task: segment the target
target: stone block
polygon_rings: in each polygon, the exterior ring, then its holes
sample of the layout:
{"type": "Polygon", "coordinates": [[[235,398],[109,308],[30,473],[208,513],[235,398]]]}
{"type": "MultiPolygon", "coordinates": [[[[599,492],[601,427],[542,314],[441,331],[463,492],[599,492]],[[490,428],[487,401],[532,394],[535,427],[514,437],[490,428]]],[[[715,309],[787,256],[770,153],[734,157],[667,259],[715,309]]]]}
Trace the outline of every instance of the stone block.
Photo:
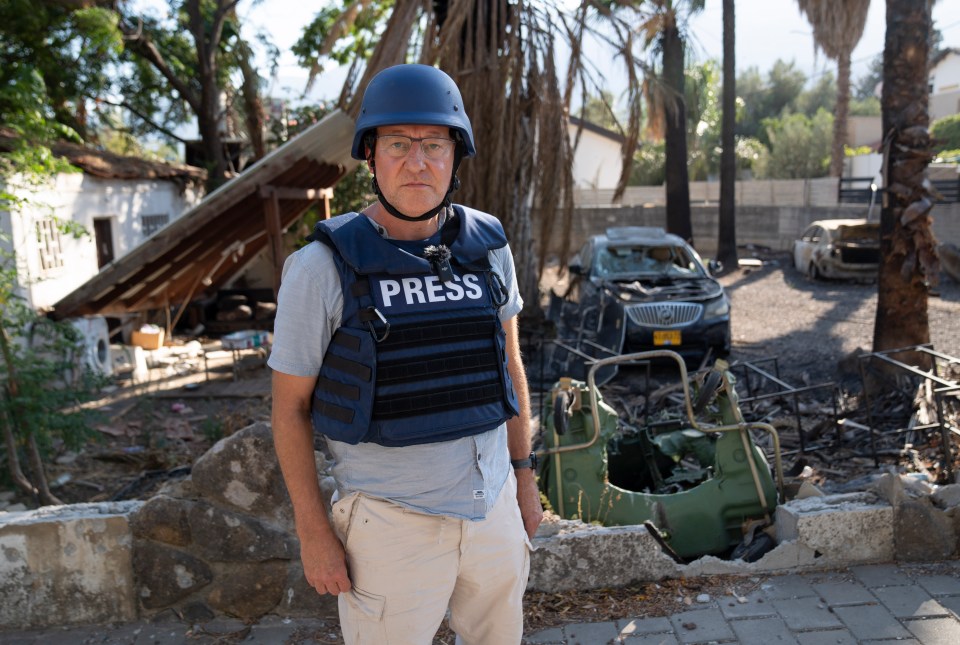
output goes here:
{"type": "Polygon", "coordinates": [[[777,542],[795,541],[819,554],[819,564],[823,566],[894,560],[894,513],[892,507],[880,501],[875,495],[868,493],[853,493],[793,500],[776,507],[777,542]]]}
{"type": "Polygon", "coordinates": [[[303,572],[302,564],[298,560],[290,565],[286,588],[284,590],[282,599],[278,606],[274,609],[274,613],[283,616],[308,616],[316,618],[338,618],[338,602],[337,597],[327,594],[319,594],[307,581],[303,572]]]}
{"type": "Polygon", "coordinates": [[[188,520],[188,515],[192,502],[162,495],[150,499],[135,513],[131,517],[131,529],[135,538],[152,540],[175,546],[185,546],[191,543],[191,535],[188,520]]]}
{"type": "Polygon", "coordinates": [[[194,538],[193,551],[208,561],[230,562],[261,561],[276,559],[291,559],[297,555],[293,537],[261,521],[257,518],[230,512],[202,502],[191,504],[188,517],[189,527],[194,538]]]}
{"type": "Polygon", "coordinates": [[[0,627],[33,627],[134,620],[137,615],[132,570],[132,544],[127,515],[142,503],[135,501],[50,507],[24,512],[2,514],[0,521],[0,627]]]}
{"type": "Polygon", "coordinates": [[[244,620],[255,619],[271,611],[281,600],[288,576],[288,562],[275,560],[270,562],[234,564],[219,570],[207,596],[207,602],[213,609],[244,620]]]}
{"type": "Polygon", "coordinates": [[[213,579],[213,573],[209,566],[200,559],[174,548],[148,541],[137,541],[135,548],[134,569],[139,587],[139,597],[145,609],[158,609],[166,607],[181,600],[210,583],[213,579]]]}
{"type": "Polygon", "coordinates": [[[931,499],[934,505],[941,509],[947,509],[960,507],[960,484],[950,484],[939,487],[932,495],[931,499]]]}
{"type": "Polygon", "coordinates": [[[570,521],[564,530],[548,537],[537,537],[532,541],[536,550],[531,553],[530,577],[528,583],[528,590],[556,592],[573,589],[580,590],[622,586],[641,581],[657,581],[676,574],[679,570],[678,565],[662,552],[658,545],[643,526],[600,527],[570,521]]]}
{"type": "Polygon", "coordinates": [[[246,514],[264,518],[287,530],[293,529],[292,507],[275,454],[270,424],[258,422],[241,430],[234,434],[219,441],[194,463],[192,471],[192,488],[212,503],[246,514]]]}
{"type": "Polygon", "coordinates": [[[952,520],[942,511],[934,507],[928,498],[904,500],[896,509],[894,528],[894,543],[897,559],[904,561],[932,561],[950,558],[956,551],[957,541],[952,520]]]}

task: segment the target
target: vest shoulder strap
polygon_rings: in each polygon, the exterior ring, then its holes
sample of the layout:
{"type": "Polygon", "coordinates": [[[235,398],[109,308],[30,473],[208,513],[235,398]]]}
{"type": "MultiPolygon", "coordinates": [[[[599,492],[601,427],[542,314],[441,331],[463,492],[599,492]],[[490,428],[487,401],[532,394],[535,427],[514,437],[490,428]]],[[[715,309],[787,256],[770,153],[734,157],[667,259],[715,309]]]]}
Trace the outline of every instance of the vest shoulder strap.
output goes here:
{"type": "MultiPolygon", "coordinates": [[[[358,274],[403,274],[431,272],[431,264],[424,258],[403,250],[389,240],[382,238],[365,216],[357,213],[346,213],[317,223],[312,234],[306,239],[327,244],[358,274]]],[[[455,205],[457,231],[455,239],[449,244],[450,252],[460,265],[473,270],[489,270],[488,252],[506,246],[507,240],[501,223],[491,215],[460,205],[455,205]]]]}

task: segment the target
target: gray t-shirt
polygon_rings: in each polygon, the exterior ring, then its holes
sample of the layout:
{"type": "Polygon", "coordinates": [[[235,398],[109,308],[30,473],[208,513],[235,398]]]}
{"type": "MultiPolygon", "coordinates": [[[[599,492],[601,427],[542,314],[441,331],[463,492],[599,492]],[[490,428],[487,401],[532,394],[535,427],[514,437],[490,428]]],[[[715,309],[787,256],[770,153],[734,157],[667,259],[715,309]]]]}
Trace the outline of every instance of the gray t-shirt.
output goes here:
{"type": "MultiPolygon", "coordinates": [[[[483,519],[496,500],[510,469],[505,424],[491,431],[450,441],[399,447],[386,447],[371,443],[349,444],[326,439],[334,460],[333,473],[341,497],[357,492],[390,500],[419,511],[473,520],[483,519]]],[[[296,376],[317,377],[331,336],[341,324],[343,297],[340,280],[331,251],[325,244],[314,242],[290,255],[284,265],[269,365],[273,370],[296,376]]],[[[509,290],[509,297],[498,313],[503,322],[520,313],[523,303],[518,291],[512,255],[508,246],[489,252],[491,264],[509,290]]],[[[384,231],[369,220],[383,235],[384,231]]]]}

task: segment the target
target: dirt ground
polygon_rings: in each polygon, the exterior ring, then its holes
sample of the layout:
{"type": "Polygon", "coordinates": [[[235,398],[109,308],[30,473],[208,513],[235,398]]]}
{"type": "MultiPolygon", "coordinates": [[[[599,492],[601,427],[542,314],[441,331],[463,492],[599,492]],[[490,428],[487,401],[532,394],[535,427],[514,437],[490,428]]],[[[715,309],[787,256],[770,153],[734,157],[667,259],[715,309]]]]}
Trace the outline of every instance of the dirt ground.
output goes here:
{"type": "MultiPolygon", "coordinates": [[[[838,371],[838,360],[860,348],[868,351],[872,345],[877,302],[877,284],[848,281],[813,281],[794,269],[788,253],[755,253],[764,263],[759,267],[743,267],[722,277],[721,281],[732,300],[732,360],[754,361],[767,357],[777,357],[781,373],[790,383],[844,380],[838,371]]],[[[960,358],[960,285],[944,275],[928,303],[932,346],[938,351],[960,358]]]]}
{"type": "MultiPolygon", "coordinates": [[[[871,348],[876,302],[876,285],[842,281],[814,282],[794,269],[787,253],[756,252],[757,266],[742,267],[720,278],[732,300],[732,363],[750,362],[795,388],[820,384],[837,385],[801,393],[796,400],[797,415],[792,397],[778,397],[744,407],[745,414],[774,423],[781,435],[785,466],[819,466],[814,482],[824,484],[849,481],[876,471],[869,446],[854,439],[839,449],[833,444],[832,400],[836,391],[840,416],[866,424],[861,382],[855,361],[847,361],[845,371],[838,368],[842,359],[859,349],[871,348]],[[799,457],[798,417],[811,453],[799,457]]],[[[67,503],[149,498],[165,481],[188,475],[192,463],[216,441],[258,420],[269,420],[269,371],[255,353],[243,355],[234,380],[230,355],[220,352],[204,364],[194,359],[152,370],[149,383],[137,385],[121,382],[94,405],[103,413],[89,444],[78,453],[60,449],[47,466],[54,493],[67,503]]],[[[932,344],[938,352],[960,357],[960,286],[945,276],[928,304],[932,344]]],[[[932,479],[939,477],[943,468],[937,436],[914,436],[914,454],[902,454],[902,437],[880,446],[884,463],[904,471],[927,470],[932,479]]],[[[888,420],[890,424],[907,423],[912,402],[891,394],[889,401],[874,402],[879,409],[900,408],[900,417],[888,420]]],[[[0,487],[0,507],[35,507],[35,501],[0,487]]],[[[534,412],[544,393],[532,390],[534,412]]],[[[614,392],[624,385],[619,377],[607,386],[614,392]]]]}

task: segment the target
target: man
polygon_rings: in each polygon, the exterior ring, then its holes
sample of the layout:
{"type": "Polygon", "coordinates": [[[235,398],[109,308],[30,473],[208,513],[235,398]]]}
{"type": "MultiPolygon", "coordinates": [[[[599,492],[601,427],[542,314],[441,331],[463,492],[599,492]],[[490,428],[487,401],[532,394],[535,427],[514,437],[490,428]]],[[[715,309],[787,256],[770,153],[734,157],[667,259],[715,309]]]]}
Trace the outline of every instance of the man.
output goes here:
{"type": "Polygon", "coordinates": [[[460,161],[475,154],[473,134],[457,85],[439,69],[421,65],[401,65],[382,71],[369,82],[356,126],[352,155],[369,163],[378,200],[359,213],[346,214],[318,224],[310,244],[290,256],[285,264],[269,366],[273,369],[273,429],[277,454],[292,501],[306,579],[318,592],[338,595],[341,626],[346,644],[429,644],[448,610],[459,643],[494,645],[519,643],[522,635],[522,597],[529,569],[529,542],[542,518],[529,433],[529,405],[515,317],[522,307],[510,251],[499,222],[489,215],[449,203],[460,161]],[[322,499],[313,454],[313,431],[325,435],[337,487],[330,525],[322,499]]]}

